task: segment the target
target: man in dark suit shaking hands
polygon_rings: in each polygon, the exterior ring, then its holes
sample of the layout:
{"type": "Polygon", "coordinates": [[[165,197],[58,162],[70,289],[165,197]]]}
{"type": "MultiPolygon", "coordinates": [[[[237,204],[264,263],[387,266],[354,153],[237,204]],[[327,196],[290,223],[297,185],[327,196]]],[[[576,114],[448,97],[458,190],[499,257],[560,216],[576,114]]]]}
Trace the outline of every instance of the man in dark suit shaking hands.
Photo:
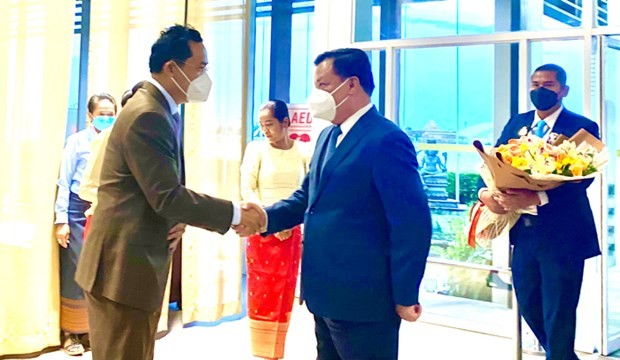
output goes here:
{"type": "MultiPolygon", "coordinates": [[[[508,190],[503,193],[480,189],[479,197],[493,212],[504,213],[509,210],[536,208],[537,215],[522,215],[510,232],[510,240],[513,245],[512,271],[515,290],[521,313],[546,352],[546,360],[578,360],[574,348],[576,321],[576,310],[579,300],[584,268],[584,260],[601,254],[592,211],[587,196],[586,190],[593,180],[576,183],[567,183],[557,188],[543,192],[524,190],[508,190]]],[[[571,112],[563,107],[562,100],[568,93],[565,71],[558,65],[546,64],[537,68],[531,76],[530,98],[537,110],[513,116],[505,126],[496,145],[505,144],[509,139],[518,138],[525,128],[547,140],[552,132],[570,137],[582,128],[598,137],[599,133],[598,125],[589,119],[571,112]]]]}
{"type": "Polygon", "coordinates": [[[175,25],[165,30],[152,47],[149,62],[152,77],[137,91],[118,117],[106,147],[98,192],[98,206],[92,218],[91,230],[79,261],[76,277],[78,284],[85,290],[88,306],[92,352],[94,360],[147,360],[153,358],[154,342],[173,250],[184,230],[186,224],[225,234],[233,224],[257,230],[264,226],[264,215],[228,201],[197,193],[184,186],[184,174],[182,122],[179,112],[179,103],[206,101],[211,87],[211,81],[206,71],[207,55],[199,32],[189,27],[175,25]]]}
{"type": "Polygon", "coordinates": [[[417,169],[418,165],[412,141],[397,125],[380,115],[370,101],[374,85],[370,62],[366,54],[358,49],[340,49],[320,54],[315,61],[314,89],[307,102],[314,117],[329,120],[333,124],[320,133],[310,165],[310,170],[301,187],[289,198],[266,208],[268,219],[267,234],[305,223],[301,283],[302,295],[315,319],[318,360],[398,359],[398,336],[401,319],[416,321],[423,310],[418,300],[419,287],[423,276],[431,238],[431,221],[428,203],[417,169]]]}

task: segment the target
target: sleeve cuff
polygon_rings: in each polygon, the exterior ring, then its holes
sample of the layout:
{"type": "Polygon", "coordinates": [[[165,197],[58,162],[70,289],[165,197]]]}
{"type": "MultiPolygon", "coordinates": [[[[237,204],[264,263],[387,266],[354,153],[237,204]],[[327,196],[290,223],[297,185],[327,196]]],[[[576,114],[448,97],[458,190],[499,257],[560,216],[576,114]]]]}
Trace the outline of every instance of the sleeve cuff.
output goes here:
{"type": "Polygon", "coordinates": [[[489,189],[485,187],[481,188],[478,191],[478,199],[480,200],[482,192],[486,191],[489,189]]]}
{"type": "Polygon", "coordinates": [[[537,194],[539,198],[540,202],[540,205],[537,206],[543,206],[549,203],[549,199],[547,193],[546,195],[546,191],[538,191],[537,194]]]}
{"type": "Polygon", "coordinates": [[[68,224],[68,214],[66,213],[57,213],[56,215],[56,219],[54,223],[55,224],[68,224]]]}
{"type": "Polygon", "coordinates": [[[239,225],[241,216],[240,208],[239,204],[233,203],[233,213],[231,221],[231,225],[239,225]]]}

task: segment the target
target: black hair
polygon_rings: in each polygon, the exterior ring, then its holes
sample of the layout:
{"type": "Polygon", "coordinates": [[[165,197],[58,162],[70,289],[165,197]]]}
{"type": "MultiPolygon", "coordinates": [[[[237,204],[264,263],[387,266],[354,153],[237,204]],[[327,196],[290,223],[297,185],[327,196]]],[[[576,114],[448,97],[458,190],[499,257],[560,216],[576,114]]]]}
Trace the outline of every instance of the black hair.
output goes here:
{"type": "Polygon", "coordinates": [[[556,78],[562,87],[566,87],[567,75],[564,69],[558,65],[549,63],[551,64],[545,64],[538,67],[534,72],[543,71],[548,71],[553,72],[556,74],[556,78]]]}
{"type": "Polygon", "coordinates": [[[130,89],[124,92],[121,98],[121,107],[124,107],[127,102],[143,85],[146,81],[143,80],[138,82],[130,89]]]}
{"type": "Polygon", "coordinates": [[[371,96],[375,86],[370,62],[366,53],[360,49],[350,48],[343,48],[322,53],[315,59],[314,64],[318,65],[324,61],[329,59],[333,59],[333,71],[339,76],[344,79],[354,76],[358,78],[362,87],[368,96],[371,96]]]}
{"type": "Polygon", "coordinates": [[[189,46],[189,41],[202,42],[203,40],[199,32],[190,26],[185,26],[176,24],[162,31],[160,36],[152,46],[149,61],[149,68],[151,73],[157,73],[161,72],[165,63],[171,60],[183,63],[193,55],[189,46]]]}
{"type": "Polygon", "coordinates": [[[270,100],[262,105],[260,108],[260,110],[268,109],[272,111],[274,117],[281,123],[283,123],[284,119],[289,117],[289,113],[287,105],[284,101],[275,99],[274,100],[270,100]]]}
{"type": "Polygon", "coordinates": [[[114,112],[117,113],[117,105],[116,101],[113,96],[107,93],[99,93],[91,96],[89,100],[87,105],[88,111],[92,114],[101,100],[109,100],[114,106],[114,112]]]}

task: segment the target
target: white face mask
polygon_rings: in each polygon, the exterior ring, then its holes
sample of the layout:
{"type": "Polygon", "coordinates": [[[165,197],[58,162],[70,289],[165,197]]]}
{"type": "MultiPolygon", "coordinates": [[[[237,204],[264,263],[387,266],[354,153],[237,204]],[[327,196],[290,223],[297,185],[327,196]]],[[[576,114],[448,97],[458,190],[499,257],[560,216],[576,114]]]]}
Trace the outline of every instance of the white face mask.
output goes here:
{"type": "Polygon", "coordinates": [[[171,79],[178,89],[186,95],[187,102],[193,103],[202,102],[206,102],[209,96],[212,85],[212,81],[206,72],[203,73],[192,81],[191,82],[186,75],[174,61],[175,66],[180,70],[182,74],[189,83],[187,91],[184,91],[174,78],[171,77],[171,79]]]}
{"type": "Polygon", "coordinates": [[[314,88],[309,96],[307,100],[307,104],[313,117],[329,121],[333,121],[335,117],[337,108],[343,104],[350,97],[348,96],[338,104],[336,104],[333,94],[341,88],[350,78],[347,78],[335,89],[331,93],[320,89],[314,88]]]}

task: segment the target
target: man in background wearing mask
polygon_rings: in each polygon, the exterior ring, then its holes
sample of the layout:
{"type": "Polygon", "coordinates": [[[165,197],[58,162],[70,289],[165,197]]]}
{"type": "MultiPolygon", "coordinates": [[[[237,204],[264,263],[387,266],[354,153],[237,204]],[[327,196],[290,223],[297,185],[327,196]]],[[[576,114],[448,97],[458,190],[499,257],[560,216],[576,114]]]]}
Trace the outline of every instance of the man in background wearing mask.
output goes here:
{"type": "Polygon", "coordinates": [[[91,343],[93,359],[138,360],[153,359],[155,335],[172,257],[169,247],[173,242],[178,242],[187,224],[224,234],[233,224],[255,230],[264,226],[263,214],[221,199],[194,192],[184,186],[183,140],[181,136],[182,123],[179,114],[179,103],[206,101],[211,87],[211,82],[206,72],[207,55],[199,32],[189,27],[176,25],[164,30],[152,47],[149,62],[152,78],[142,85],[117,118],[105,149],[105,159],[101,172],[97,209],[93,215],[91,228],[78,265],[76,280],[86,293],[88,304],[91,343]]]}
{"type": "MultiPolygon", "coordinates": [[[[578,360],[574,350],[576,315],[584,269],[584,260],[600,254],[593,214],[588,200],[586,190],[593,180],[588,180],[578,183],[567,183],[555,189],[540,192],[512,189],[502,192],[494,192],[482,187],[479,193],[480,200],[492,211],[498,213],[536,207],[537,215],[523,214],[510,232],[510,240],[513,246],[512,275],[517,299],[521,313],[544,349],[548,360],[578,360]]],[[[531,76],[530,98],[537,110],[513,116],[505,126],[496,147],[522,135],[522,129],[528,129],[541,138],[548,139],[551,133],[560,134],[570,137],[582,128],[598,137],[599,133],[598,125],[589,119],[571,112],[563,107],[562,100],[568,93],[565,71],[559,65],[547,64],[537,68],[531,76]]]]}
{"type": "Polygon", "coordinates": [[[420,283],[423,276],[431,238],[431,220],[429,206],[417,169],[418,165],[413,144],[406,134],[392,122],[381,116],[369,100],[375,85],[367,54],[358,49],[340,49],[320,54],[315,61],[314,89],[307,101],[313,117],[331,121],[333,125],[324,129],[318,138],[310,169],[301,187],[289,198],[266,208],[268,219],[267,233],[273,233],[305,223],[301,281],[301,293],[315,319],[318,359],[362,360],[367,359],[397,359],[400,320],[416,321],[422,312],[418,297],[420,283]]]}

